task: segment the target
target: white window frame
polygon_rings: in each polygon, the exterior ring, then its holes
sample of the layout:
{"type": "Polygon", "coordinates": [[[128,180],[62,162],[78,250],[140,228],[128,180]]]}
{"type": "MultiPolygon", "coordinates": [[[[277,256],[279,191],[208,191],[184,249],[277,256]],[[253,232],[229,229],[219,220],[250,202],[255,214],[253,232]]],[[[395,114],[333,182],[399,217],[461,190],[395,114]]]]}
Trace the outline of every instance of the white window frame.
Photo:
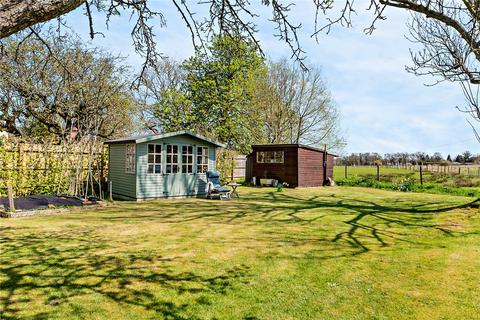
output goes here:
{"type": "Polygon", "coordinates": [[[166,166],[165,174],[170,174],[181,173],[180,160],[180,149],[178,144],[167,144],[165,149],[166,151],[166,163],[165,168],[166,166]],[[175,153],[173,151],[173,147],[177,147],[177,152],[175,153]],[[177,160],[175,163],[173,160],[175,155],[177,156],[177,160]],[[168,147],[170,146],[172,152],[168,153],[168,147]],[[173,167],[174,169],[176,165],[177,170],[174,173],[173,167]],[[169,162],[170,155],[172,161],[169,162]]]}
{"type": "Polygon", "coordinates": [[[125,173],[134,174],[135,174],[136,162],[136,144],[125,144],[125,173]]]}
{"type": "Polygon", "coordinates": [[[162,169],[163,169],[162,161],[163,159],[162,155],[163,147],[161,144],[147,144],[147,174],[161,174],[163,173],[162,169]],[[150,151],[150,146],[153,146],[153,153],[151,152],[150,151]],[[153,162],[150,161],[150,156],[153,156],[153,162]],[[157,152],[157,147],[159,147],[161,152],[157,152]],[[158,173],[156,169],[158,166],[159,168],[158,173]],[[150,168],[152,168],[151,172],[150,168]]]}
{"type": "Polygon", "coordinates": [[[181,164],[181,172],[187,174],[193,174],[194,172],[194,146],[192,145],[182,145],[181,148],[181,164]],[[188,150],[190,147],[191,149],[189,154],[188,150]],[[184,153],[184,151],[185,150],[188,152],[184,153]],[[183,160],[187,159],[186,160],[186,161],[183,160]]]}
{"type": "Polygon", "coordinates": [[[256,161],[257,163],[270,164],[283,164],[284,162],[284,151],[257,151],[256,154],[256,161]],[[282,161],[277,161],[277,156],[282,159],[280,160],[282,161]]]}
{"type": "Polygon", "coordinates": [[[197,150],[196,156],[197,160],[195,165],[197,173],[205,174],[208,170],[209,164],[209,147],[205,146],[197,146],[197,150]],[[199,154],[199,150],[203,150],[200,152],[199,154]],[[206,153],[203,151],[206,150],[206,153]],[[206,170],[202,169],[206,168],[206,170]]]}

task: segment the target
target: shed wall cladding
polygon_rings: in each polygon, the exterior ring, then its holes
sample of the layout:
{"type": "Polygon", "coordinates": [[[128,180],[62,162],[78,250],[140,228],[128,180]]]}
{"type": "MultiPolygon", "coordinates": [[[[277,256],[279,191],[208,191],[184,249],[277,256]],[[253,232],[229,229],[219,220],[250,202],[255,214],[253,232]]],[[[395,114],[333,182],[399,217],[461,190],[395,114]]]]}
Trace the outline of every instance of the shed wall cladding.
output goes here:
{"type": "MultiPolygon", "coordinates": [[[[324,154],[321,152],[299,147],[298,152],[298,178],[299,182],[298,185],[302,187],[307,187],[322,186],[324,181],[323,170],[323,158],[324,154]]],[[[333,178],[333,155],[327,155],[327,177],[333,178]]]]}
{"type": "Polygon", "coordinates": [[[138,199],[158,198],[162,197],[177,196],[202,195],[205,194],[205,190],[207,178],[205,173],[196,173],[197,155],[197,147],[203,146],[208,147],[209,154],[208,159],[208,170],[214,170],[215,166],[215,146],[201,140],[186,135],[184,136],[177,136],[163,139],[159,139],[137,144],[137,176],[136,191],[138,199]],[[182,167],[182,146],[193,146],[193,173],[172,173],[166,174],[166,149],[168,144],[178,145],[179,166],[182,167]],[[161,156],[162,160],[161,173],[148,173],[148,144],[158,144],[162,146],[161,156]]]}
{"type": "Polygon", "coordinates": [[[108,173],[109,177],[109,181],[112,181],[112,193],[118,196],[130,198],[135,198],[136,196],[135,189],[136,181],[136,177],[134,173],[125,173],[126,149],[126,144],[113,144],[109,146],[109,168],[108,173]]]}
{"type": "Polygon", "coordinates": [[[287,182],[292,188],[298,186],[297,175],[297,147],[267,147],[265,148],[259,148],[254,151],[252,155],[252,176],[257,177],[257,183],[259,178],[272,178],[283,182],[287,182]],[[257,152],[261,152],[264,151],[284,151],[284,164],[272,163],[257,163],[257,152]]]}

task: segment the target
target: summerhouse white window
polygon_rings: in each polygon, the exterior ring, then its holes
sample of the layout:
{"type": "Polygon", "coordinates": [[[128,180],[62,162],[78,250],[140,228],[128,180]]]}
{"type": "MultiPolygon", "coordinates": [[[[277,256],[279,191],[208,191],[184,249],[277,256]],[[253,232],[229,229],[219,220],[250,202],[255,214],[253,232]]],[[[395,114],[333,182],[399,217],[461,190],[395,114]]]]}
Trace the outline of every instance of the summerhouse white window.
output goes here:
{"type": "Polygon", "coordinates": [[[153,174],[161,174],[162,172],[162,145],[158,144],[148,144],[148,163],[147,172],[153,174]]]}
{"type": "Polygon", "coordinates": [[[257,159],[257,163],[284,163],[284,152],[282,151],[258,151],[256,154],[257,159]]]}
{"type": "Polygon", "coordinates": [[[182,147],[182,172],[185,173],[193,173],[193,146],[189,145],[185,145],[183,146],[182,147]]]}
{"type": "Polygon", "coordinates": [[[166,163],[166,172],[167,174],[172,173],[178,173],[179,171],[179,166],[178,145],[172,145],[168,144],[167,146],[166,163]]]}
{"type": "Polygon", "coordinates": [[[197,147],[197,173],[206,173],[208,170],[208,147],[202,147],[204,146],[200,147],[197,147]]]}
{"type": "Polygon", "coordinates": [[[136,145],[134,144],[126,144],[125,147],[126,147],[125,154],[126,155],[125,162],[125,172],[128,173],[135,173],[135,169],[136,151],[136,145]]]}

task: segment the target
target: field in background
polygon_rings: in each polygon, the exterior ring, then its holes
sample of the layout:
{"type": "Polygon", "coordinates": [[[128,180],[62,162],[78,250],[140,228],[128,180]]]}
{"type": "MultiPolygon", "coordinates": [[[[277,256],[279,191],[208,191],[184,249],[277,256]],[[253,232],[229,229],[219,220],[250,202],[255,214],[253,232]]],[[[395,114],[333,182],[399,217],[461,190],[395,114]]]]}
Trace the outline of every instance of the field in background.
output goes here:
{"type": "Polygon", "coordinates": [[[252,188],[240,187],[240,198],[229,201],[213,201],[202,199],[183,199],[140,202],[120,202],[107,208],[49,216],[2,220],[0,246],[3,261],[0,265],[0,319],[339,319],[475,319],[480,313],[478,287],[480,275],[480,212],[472,207],[473,198],[343,187],[288,189],[280,193],[273,188],[252,188]]]}
{"type": "Polygon", "coordinates": [[[378,177],[377,175],[377,166],[348,166],[345,173],[345,166],[335,166],[334,171],[334,180],[341,185],[372,187],[384,189],[395,189],[405,191],[412,191],[451,194],[480,197],[480,165],[462,166],[453,166],[445,167],[434,165],[422,166],[422,180],[420,177],[420,170],[419,166],[413,166],[407,169],[394,167],[380,166],[378,177]]]}

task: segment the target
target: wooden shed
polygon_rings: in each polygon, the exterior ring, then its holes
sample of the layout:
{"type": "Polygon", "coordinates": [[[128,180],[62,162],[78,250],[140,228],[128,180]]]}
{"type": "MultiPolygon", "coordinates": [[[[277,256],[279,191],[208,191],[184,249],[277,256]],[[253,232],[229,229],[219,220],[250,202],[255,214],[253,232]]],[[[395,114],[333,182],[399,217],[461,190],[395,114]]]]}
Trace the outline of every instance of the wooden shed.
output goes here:
{"type": "Polygon", "coordinates": [[[253,152],[247,156],[246,181],[252,181],[252,177],[256,178],[256,185],[260,184],[260,179],[275,179],[281,182],[286,182],[291,187],[309,187],[325,185],[328,178],[333,179],[333,173],[334,159],[335,155],[320,149],[300,144],[270,144],[266,145],[252,145],[253,152]]]}
{"type": "Polygon", "coordinates": [[[205,196],[206,178],[206,171],[216,169],[216,149],[224,146],[203,136],[187,131],[179,131],[162,134],[141,136],[112,140],[105,142],[109,147],[108,178],[112,185],[113,198],[139,200],[169,197],[205,196]]]}

